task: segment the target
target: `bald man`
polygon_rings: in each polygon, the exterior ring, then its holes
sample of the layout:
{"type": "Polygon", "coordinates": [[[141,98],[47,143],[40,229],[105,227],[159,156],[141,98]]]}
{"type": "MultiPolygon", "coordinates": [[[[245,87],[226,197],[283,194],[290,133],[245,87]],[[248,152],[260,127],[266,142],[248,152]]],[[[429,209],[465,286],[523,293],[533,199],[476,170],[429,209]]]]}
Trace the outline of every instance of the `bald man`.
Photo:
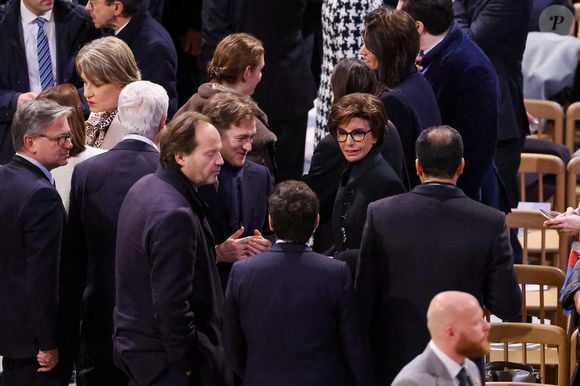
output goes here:
{"type": "Polygon", "coordinates": [[[468,293],[456,291],[446,291],[438,294],[431,301],[427,312],[428,328],[432,339],[424,351],[402,369],[393,382],[393,386],[433,385],[444,386],[474,386],[481,385],[481,381],[479,371],[475,363],[467,358],[484,356],[489,350],[488,336],[489,330],[489,324],[483,317],[483,311],[477,299],[468,293]]]}

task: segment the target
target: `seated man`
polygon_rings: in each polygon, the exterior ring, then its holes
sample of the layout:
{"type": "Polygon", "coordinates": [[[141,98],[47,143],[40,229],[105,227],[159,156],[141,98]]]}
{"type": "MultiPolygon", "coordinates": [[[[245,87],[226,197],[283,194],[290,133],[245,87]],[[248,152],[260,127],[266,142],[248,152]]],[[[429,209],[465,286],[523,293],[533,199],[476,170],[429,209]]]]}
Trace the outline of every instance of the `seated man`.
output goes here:
{"type": "Polygon", "coordinates": [[[271,250],[234,264],[226,293],[226,305],[224,315],[224,342],[227,354],[235,372],[242,377],[244,385],[293,385],[308,386],[331,385],[336,386],[357,385],[370,385],[368,377],[372,375],[366,337],[361,331],[353,299],[351,276],[347,264],[313,252],[307,243],[319,222],[319,204],[314,192],[303,183],[295,181],[285,181],[277,186],[269,201],[269,223],[278,240],[271,250]]]}
{"type": "Polygon", "coordinates": [[[425,350],[402,369],[393,382],[393,386],[433,385],[446,386],[475,386],[481,384],[479,371],[475,363],[467,358],[483,356],[489,352],[488,334],[490,328],[489,324],[483,317],[483,311],[477,299],[468,293],[456,291],[447,291],[440,293],[433,298],[429,306],[427,314],[427,321],[431,340],[425,350]]]}
{"type": "Polygon", "coordinates": [[[203,114],[207,116],[220,133],[222,142],[221,156],[225,159],[216,184],[201,187],[199,193],[208,205],[208,219],[215,239],[218,267],[224,290],[226,286],[232,263],[240,259],[270,249],[271,242],[262,237],[266,222],[268,198],[273,189],[273,179],[266,167],[246,158],[252,147],[252,142],[256,134],[256,116],[260,111],[251,98],[233,93],[223,92],[213,96],[204,107],[203,114]]]}

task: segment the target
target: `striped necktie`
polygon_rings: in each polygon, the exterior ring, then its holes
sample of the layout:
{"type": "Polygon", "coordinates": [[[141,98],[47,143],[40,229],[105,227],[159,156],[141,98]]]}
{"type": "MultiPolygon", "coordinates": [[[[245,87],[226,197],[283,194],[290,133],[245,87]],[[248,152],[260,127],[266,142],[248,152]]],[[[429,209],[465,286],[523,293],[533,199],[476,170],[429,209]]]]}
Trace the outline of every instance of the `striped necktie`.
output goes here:
{"type": "Polygon", "coordinates": [[[48,21],[41,17],[37,17],[33,22],[38,25],[37,42],[37,53],[39,69],[39,74],[42,90],[54,86],[54,81],[52,69],[52,64],[48,40],[44,30],[44,24],[48,21]]]}

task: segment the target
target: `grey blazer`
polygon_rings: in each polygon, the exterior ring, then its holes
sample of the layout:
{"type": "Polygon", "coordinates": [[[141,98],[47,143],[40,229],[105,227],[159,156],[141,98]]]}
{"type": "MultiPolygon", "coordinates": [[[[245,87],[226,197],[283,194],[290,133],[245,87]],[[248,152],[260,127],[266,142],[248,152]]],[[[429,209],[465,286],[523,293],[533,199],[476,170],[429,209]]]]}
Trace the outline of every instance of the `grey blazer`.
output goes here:
{"type": "MultiPolygon", "coordinates": [[[[392,386],[424,386],[428,385],[439,386],[454,386],[454,382],[445,366],[430,347],[428,345],[425,350],[402,369],[393,381],[392,386]]],[[[465,361],[465,367],[472,382],[473,386],[477,386],[481,385],[481,378],[476,364],[467,358],[465,361]]]]}

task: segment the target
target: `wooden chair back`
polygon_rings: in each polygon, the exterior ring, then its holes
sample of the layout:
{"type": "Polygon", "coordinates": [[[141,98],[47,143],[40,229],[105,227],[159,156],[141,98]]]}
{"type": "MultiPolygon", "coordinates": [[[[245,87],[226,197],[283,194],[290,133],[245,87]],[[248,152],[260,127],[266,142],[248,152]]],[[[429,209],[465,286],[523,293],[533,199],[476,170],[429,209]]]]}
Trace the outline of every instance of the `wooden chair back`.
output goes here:
{"type": "MultiPolygon", "coordinates": [[[[580,102],[574,102],[567,107],[566,114],[565,137],[565,144],[569,151],[573,153],[575,149],[576,135],[576,123],[580,118],[580,102]]],[[[578,9],[577,12],[580,12],[578,9]]]]}
{"type": "Polygon", "coordinates": [[[553,209],[562,212],[565,208],[565,198],[566,166],[559,157],[552,155],[533,153],[522,153],[519,170],[520,192],[520,201],[526,201],[526,174],[536,174],[538,178],[538,201],[542,202],[546,201],[544,193],[544,176],[549,175],[555,175],[556,180],[556,184],[552,207],[553,209]]]}
{"type": "Polygon", "coordinates": [[[557,362],[558,368],[557,372],[558,386],[568,386],[570,381],[569,376],[569,342],[565,332],[562,328],[558,326],[527,323],[492,323],[489,335],[489,343],[502,343],[503,360],[528,364],[532,364],[539,363],[540,377],[542,383],[547,384],[546,373],[546,354],[547,348],[555,347],[557,351],[557,362]],[[517,348],[508,346],[511,343],[520,343],[517,348]],[[536,357],[539,350],[539,358],[536,357]],[[535,345],[528,345],[530,343],[535,345]]]}
{"type": "Polygon", "coordinates": [[[574,157],[569,160],[567,167],[566,188],[566,206],[575,208],[578,203],[578,197],[580,196],[580,192],[578,190],[577,177],[580,173],[580,157],[574,157]]]}
{"type": "Polygon", "coordinates": [[[525,99],[524,102],[527,112],[537,119],[543,119],[552,122],[554,130],[546,132],[544,126],[543,130],[539,130],[538,138],[543,139],[547,139],[559,144],[564,144],[564,112],[562,106],[556,102],[552,101],[533,99],[525,99]]]}

